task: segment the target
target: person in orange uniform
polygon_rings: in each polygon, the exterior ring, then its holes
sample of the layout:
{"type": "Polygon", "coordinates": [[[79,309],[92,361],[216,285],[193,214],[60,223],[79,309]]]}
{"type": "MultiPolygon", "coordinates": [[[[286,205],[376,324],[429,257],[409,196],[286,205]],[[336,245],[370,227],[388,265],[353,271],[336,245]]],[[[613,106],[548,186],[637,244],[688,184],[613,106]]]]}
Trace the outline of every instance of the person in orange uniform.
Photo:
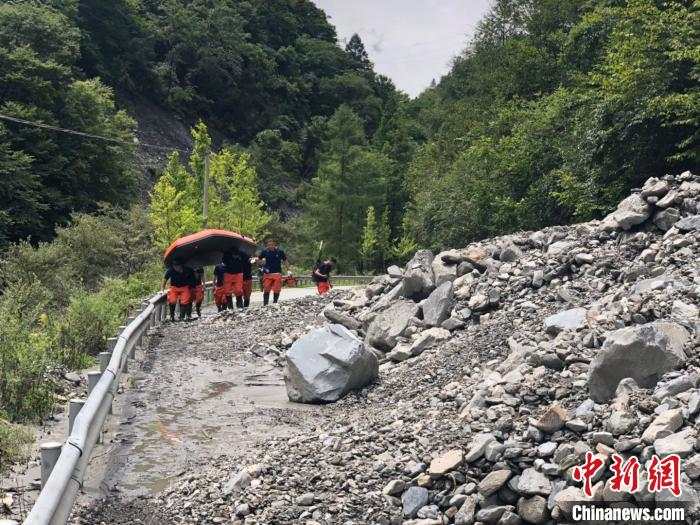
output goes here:
{"type": "Polygon", "coordinates": [[[169,280],[170,284],[167,296],[171,321],[175,322],[175,309],[179,301],[180,307],[179,319],[182,320],[191,315],[191,308],[192,296],[191,289],[194,279],[192,269],[184,266],[181,261],[175,260],[165,273],[162,287],[163,291],[169,280]]]}
{"type": "Polygon", "coordinates": [[[313,272],[313,278],[317,286],[318,295],[324,295],[329,292],[332,288],[330,281],[330,274],[336,263],[335,259],[330,258],[323,261],[316,265],[313,272]]]}
{"type": "Polygon", "coordinates": [[[287,264],[287,257],[284,251],[278,248],[277,244],[273,239],[269,239],[266,244],[266,249],[262,250],[258,256],[258,261],[262,262],[263,274],[263,304],[268,306],[269,302],[270,292],[272,292],[274,303],[278,302],[280,296],[282,285],[282,266],[287,264]]]}
{"type": "Polygon", "coordinates": [[[214,267],[214,301],[218,311],[220,312],[227,309],[227,300],[224,283],[225,265],[222,262],[214,267]]]}
{"type": "Polygon", "coordinates": [[[198,319],[201,318],[201,308],[204,298],[204,269],[200,267],[194,271],[194,280],[195,284],[194,289],[194,299],[195,307],[198,319]]]}
{"type": "Polygon", "coordinates": [[[223,259],[224,267],[224,286],[228,309],[229,308],[233,309],[233,297],[235,297],[236,305],[239,309],[243,307],[243,260],[244,256],[237,250],[232,250],[225,253],[223,259]]]}
{"type": "Polygon", "coordinates": [[[244,254],[242,258],[243,276],[243,307],[249,307],[252,293],[253,284],[252,265],[251,260],[248,256],[244,254]]]}

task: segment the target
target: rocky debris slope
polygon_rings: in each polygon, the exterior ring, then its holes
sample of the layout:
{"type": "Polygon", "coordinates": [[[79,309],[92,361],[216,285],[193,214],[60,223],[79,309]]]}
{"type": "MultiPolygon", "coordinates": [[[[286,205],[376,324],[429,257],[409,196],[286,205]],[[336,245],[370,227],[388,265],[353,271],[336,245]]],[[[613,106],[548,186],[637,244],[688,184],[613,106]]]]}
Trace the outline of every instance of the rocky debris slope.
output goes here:
{"type": "Polygon", "coordinates": [[[326,318],[355,332],[371,346],[380,363],[378,383],[328,406],[328,417],[314,432],[306,431],[291,439],[272,439],[260,445],[258,454],[240,465],[218,464],[212,470],[192,474],[152,502],[174,523],[420,524],[538,524],[567,522],[574,502],[586,499],[575,473],[589,452],[604,465],[593,480],[593,499],[625,505],[673,499],[668,491],[655,494],[644,488],[635,495],[610,489],[612,454],[638,458],[642,466],[642,485],[646,488],[645,468],[654,454],[682,456],[682,503],[692,515],[700,515],[700,445],[697,432],[700,412],[700,383],[698,297],[700,293],[700,179],[689,173],[650,180],[603,220],[495,238],[437,254],[420,250],[404,269],[392,267],[365,289],[335,300],[323,311],[326,318]]]}

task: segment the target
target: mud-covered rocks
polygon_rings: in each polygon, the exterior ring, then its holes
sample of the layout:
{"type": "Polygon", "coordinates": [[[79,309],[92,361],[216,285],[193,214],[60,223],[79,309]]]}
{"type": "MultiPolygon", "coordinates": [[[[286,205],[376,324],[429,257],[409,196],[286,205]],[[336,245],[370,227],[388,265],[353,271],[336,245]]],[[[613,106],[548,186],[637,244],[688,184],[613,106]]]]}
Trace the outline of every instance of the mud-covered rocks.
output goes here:
{"type": "Polygon", "coordinates": [[[686,359],[682,348],[687,338],[687,332],[683,335],[684,329],[679,325],[674,326],[670,323],[648,324],[624,328],[610,333],[600,351],[591,364],[589,373],[588,382],[591,398],[599,402],[610,401],[621,379],[631,377],[641,386],[648,388],[655,386],[662,374],[678,367],[686,359]]]}
{"type": "Polygon", "coordinates": [[[346,328],[340,325],[330,325],[313,331],[296,341],[286,355],[285,382],[289,399],[296,402],[307,403],[326,403],[336,401],[352,390],[364,387],[376,379],[378,372],[378,363],[374,354],[365,347],[364,343],[351,334],[346,328]]]}
{"type": "Polygon", "coordinates": [[[566,330],[571,330],[575,331],[584,328],[587,324],[587,310],[584,308],[575,308],[563,311],[545,318],[543,325],[546,333],[554,335],[566,330]]]}
{"type": "Polygon", "coordinates": [[[428,326],[439,326],[450,317],[451,311],[454,305],[453,283],[448,281],[443,283],[437,287],[423,303],[422,312],[423,310],[423,319],[428,326]]]}
{"type": "Polygon", "coordinates": [[[432,266],[434,256],[432,252],[428,250],[419,250],[411,260],[407,263],[402,282],[403,288],[402,292],[405,297],[416,299],[421,299],[427,296],[435,287],[435,278],[432,266]]]}
{"type": "Polygon", "coordinates": [[[419,308],[415,303],[409,300],[397,300],[384,311],[377,315],[368,327],[367,334],[367,340],[370,345],[385,351],[391,350],[397,344],[397,338],[404,334],[409,324],[410,320],[418,314],[419,308]]]}
{"type": "MultiPolygon", "coordinates": [[[[436,255],[418,254],[404,269],[394,268],[372,282],[373,293],[334,302],[334,309],[364,324],[357,331],[369,333],[377,319],[391,332],[388,343],[372,344],[381,363],[378,382],[323,409],[317,424],[302,429],[291,439],[274,439],[260,445],[261,460],[273,466],[268,478],[252,484],[218,510],[226,518],[234,518],[229,508],[248,503],[247,524],[280,523],[474,524],[569,523],[574,504],[587,500],[573,474],[590,453],[604,464],[593,480],[595,499],[625,505],[668,497],[643,491],[622,495],[611,490],[612,453],[636,458],[645,468],[653,455],[682,454],[682,482],[692,508],[700,486],[700,358],[697,353],[700,239],[689,218],[697,214],[700,178],[685,174],[652,179],[616,210],[617,218],[486,239],[436,255]],[[438,297],[445,283],[452,283],[453,296],[448,318],[433,326],[448,308],[433,308],[431,293],[438,297]],[[311,506],[298,505],[298,498],[309,491],[316,495],[311,506]],[[410,272],[418,293],[404,294],[410,272]],[[388,313],[396,303],[403,314],[388,313]]],[[[176,498],[199,491],[210,501],[218,501],[208,485],[183,485],[167,502],[193,520],[215,503],[198,503],[192,515],[176,498]]]]}
{"type": "Polygon", "coordinates": [[[624,230],[628,230],[633,226],[641,224],[649,218],[652,212],[652,206],[639,194],[632,194],[621,202],[615,211],[604,220],[605,224],[606,222],[624,230]]]}

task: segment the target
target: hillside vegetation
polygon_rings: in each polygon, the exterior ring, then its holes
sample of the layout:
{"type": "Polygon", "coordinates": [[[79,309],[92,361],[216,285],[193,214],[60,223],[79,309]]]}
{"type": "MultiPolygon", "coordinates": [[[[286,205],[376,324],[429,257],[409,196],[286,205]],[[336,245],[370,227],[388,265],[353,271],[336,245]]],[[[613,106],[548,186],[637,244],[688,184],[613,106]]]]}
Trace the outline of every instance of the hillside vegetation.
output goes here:
{"type": "Polygon", "coordinates": [[[376,73],[359,37],[353,37],[343,49],[324,13],[308,0],[20,0],[0,2],[0,115],[107,137],[106,141],[0,119],[0,229],[1,270],[0,419],[25,420],[44,416],[53,401],[55,371],[84,365],[138,300],[158,287],[158,253],[172,238],[202,228],[201,195],[205,155],[211,150],[212,182],[209,224],[236,229],[259,238],[272,234],[281,239],[293,262],[306,269],[322,240],[327,254],[340,258],[339,271],[376,272],[395,262],[403,263],[419,248],[461,246],[489,236],[602,217],[625,195],[649,177],[698,169],[700,53],[697,4],[689,0],[495,0],[467,48],[458,55],[449,74],[413,101],[396,89],[390,80],[376,73]],[[149,148],[137,121],[148,110],[192,132],[184,147],[155,140],[164,161],[155,173],[144,173],[136,159],[149,148]],[[138,115],[126,111],[136,99],[141,109],[138,115]]]}

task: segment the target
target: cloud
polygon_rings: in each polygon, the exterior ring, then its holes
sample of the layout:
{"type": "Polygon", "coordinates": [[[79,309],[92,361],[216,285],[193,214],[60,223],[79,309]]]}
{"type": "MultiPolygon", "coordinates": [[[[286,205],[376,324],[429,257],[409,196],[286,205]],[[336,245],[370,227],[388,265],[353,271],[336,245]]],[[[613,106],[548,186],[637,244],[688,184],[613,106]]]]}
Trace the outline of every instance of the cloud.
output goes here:
{"type": "Polygon", "coordinates": [[[486,11],[491,0],[315,0],[316,4],[326,11],[337,30],[340,39],[344,40],[357,32],[363,40],[377,71],[392,78],[399,88],[414,96],[429,86],[432,79],[438,79],[449,71],[451,61],[466,45],[476,24],[486,11]]]}

